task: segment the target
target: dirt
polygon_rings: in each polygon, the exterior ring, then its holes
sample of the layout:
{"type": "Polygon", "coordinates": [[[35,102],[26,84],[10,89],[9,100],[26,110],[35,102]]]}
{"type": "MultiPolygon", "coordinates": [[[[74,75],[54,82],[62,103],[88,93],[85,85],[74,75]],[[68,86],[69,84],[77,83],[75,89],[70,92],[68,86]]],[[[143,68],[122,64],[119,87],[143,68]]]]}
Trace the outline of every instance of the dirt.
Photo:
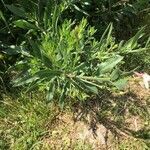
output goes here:
{"type": "Polygon", "coordinates": [[[141,79],[137,77],[133,77],[135,78],[131,78],[129,81],[129,87],[128,85],[129,90],[133,93],[139,98],[142,100],[144,100],[150,98],[150,89],[145,89],[145,88],[143,84],[141,79]]]}
{"type": "Polygon", "coordinates": [[[147,101],[149,101],[150,97],[150,91],[145,89],[139,84],[139,79],[130,79],[128,89],[120,95],[121,94],[108,94],[103,96],[99,99],[94,99],[90,100],[84,104],[78,104],[74,106],[73,111],[59,115],[57,119],[58,119],[57,123],[54,128],[51,132],[51,136],[47,139],[50,144],[55,146],[51,149],[74,149],[70,146],[76,141],[82,141],[83,144],[87,144],[91,145],[91,149],[96,150],[104,150],[102,149],[109,150],[107,149],[113,150],[114,141],[119,138],[123,139],[129,138],[133,139],[137,138],[132,135],[142,129],[143,129],[146,124],[145,120],[143,120],[142,117],[134,112],[133,114],[131,109],[135,108],[143,111],[143,107],[147,105],[147,101]],[[117,113],[113,111],[118,107],[122,107],[117,113]],[[103,107],[103,105],[105,106],[105,100],[108,105],[110,102],[110,105],[103,107]],[[129,104],[134,106],[133,108],[128,106],[129,104]],[[106,108],[106,114],[102,114],[106,108]],[[122,119],[119,123],[118,120],[121,118],[122,119]]]}

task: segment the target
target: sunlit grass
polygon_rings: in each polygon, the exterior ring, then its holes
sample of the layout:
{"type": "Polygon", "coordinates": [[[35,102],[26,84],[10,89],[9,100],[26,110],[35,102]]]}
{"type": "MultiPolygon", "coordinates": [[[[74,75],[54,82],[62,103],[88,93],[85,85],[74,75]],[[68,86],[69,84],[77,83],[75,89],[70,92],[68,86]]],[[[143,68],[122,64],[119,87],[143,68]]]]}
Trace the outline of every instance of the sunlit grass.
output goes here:
{"type": "MultiPolygon", "coordinates": [[[[70,130],[74,130],[73,125],[69,126],[69,121],[73,120],[68,120],[67,125],[59,123],[59,120],[64,113],[72,114],[70,107],[74,106],[68,106],[62,110],[60,109],[59,105],[53,102],[48,104],[43,93],[36,92],[33,94],[21,94],[17,97],[9,96],[4,96],[0,103],[0,149],[5,150],[49,150],[54,149],[58,150],[62,148],[68,150],[66,149],[83,150],[93,150],[92,145],[86,142],[79,139],[79,140],[72,138],[70,140],[70,130]]],[[[142,129],[137,131],[138,132],[133,132],[133,139],[131,136],[127,137],[122,137],[116,140],[115,137],[110,146],[109,147],[116,150],[136,150],[137,148],[140,150],[148,150],[149,146],[149,141],[150,137],[149,130],[149,117],[143,114],[143,110],[138,107],[138,113],[134,113],[142,119],[143,117],[143,122],[139,123],[141,127],[142,125],[142,129]],[[147,117],[147,123],[145,121],[147,117]]],[[[105,110],[106,114],[101,112],[97,116],[104,118],[112,117],[116,123],[120,124],[121,128],[125,124],[125,120],[119,118],[120,114],[117,114],[117,107],[114,114],[114,109],[107,109],[106,105],[105,110]],[[110,112],[108,116],[107,111],[110,112]],[[115,118],[112,116],[115,115],[115,118]]],[[[131,110],[137,109],[136,106],[131,105],[131,110]]],[[[102,121],[103,124],[103,118],[102,121]]]]}
{"type": "Polygon", "coordinates": [[[51,104],[47,104],[42,97],[39,97],[39,95],[34,95],[34,98],[30,98],[25,96],[22,96],[16,99],[12,99],[8,97],[5,97],[4,101],[1,101],[0,108],[0,135],[1,141],[0,139],[1,145],[1,149],[9,149],[7,148],[14,149],[29,149],[34,145],[41,142],[42,137],[46,135],[47,133],[46,128],[46,124],[48,123],[52,123],[53,120],[58,113],[55,106],[54,108],[51,104]]]}

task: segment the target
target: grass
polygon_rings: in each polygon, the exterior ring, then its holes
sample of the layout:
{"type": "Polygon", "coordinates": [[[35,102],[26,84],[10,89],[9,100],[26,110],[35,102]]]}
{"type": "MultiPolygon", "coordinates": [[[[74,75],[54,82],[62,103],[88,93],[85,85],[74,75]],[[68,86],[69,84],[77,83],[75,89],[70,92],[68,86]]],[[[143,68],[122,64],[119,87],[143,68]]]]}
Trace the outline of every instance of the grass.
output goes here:
{"type": "Polygon", "coordinates": [[[132,139],[128,138],[130,139],[126,139],[122,140],[118,145],[118,143],[114,146],[116,150],[148,150],[149,148],[146,144],[138,140],[133,139],[131,138],[132,139]]]}
{"type": "Polygon", "coordinates": [[[32,98],[32,99],[27,96],[22,96],[16,99],[11,99],[10,97],[6,97],[5,96],[4,101],[1,101],[0,110],[0,133],[1,137],[0,144],[1,144],[0,149],[13,149],[15,150],[34,149],[34,145],[36,148],[37,146],[41,147],[41,143],[42,139],[49,132],[44,129],[47,127],[45,127],[47,123],[52,123],[58,112],[54,109],[56,108],[51,105],[47,105],[44,101],[43,98],[38,95],[34,94],[34,98],[32,98]]]}
{"type": "MultiPolygon", "coordinates": [[[[108,97],[105,93],[103,98],[101,97],[102,101],[96,100],[90,100],[86,102],[75,104],[62,110],[59,108],[58,104],[54,103],[47,103],[43,93],[34,92],[36,93],[32,94],[22,94],[15,96],[3,96],[3,98],[0,102],[0,150],[49,150],[53,149],[78,150],[90,150],[94,149],[90,142],[81,140],[76,138],[75,132],[77,132],[75,125],[72,118],[78,116],[78,112],[82,113],[82,118],[79,120],[82,122],[88,123],[87,119],[87,115],[91,115],[91,117],[96,119],[91,123],[95,122],[103,125],[113,134],[112,139],[107,148],[112,147],[109,149],[116,150],[148,150],[150,146],[150,141],[149,116],[148,112],[149,106],[149,99],[145,100],[145,105],[142,103],[138,103],[142,100],[130,95],[126,94],[122,96],[116,96],[108,94],[108,97]],[[132,116],[133,118],[137,117],[138,130],[134,132],[134,126],[132,116]],[[124,132],[130,136],[124,136],[118,133],[124,132]],[[128,110],[126,114],[126,106],[128,110]],[[61,119],[65,117],[65,119],[61,119]]],[[[79,128],[85,127],[79,125],[79,128]]]]}

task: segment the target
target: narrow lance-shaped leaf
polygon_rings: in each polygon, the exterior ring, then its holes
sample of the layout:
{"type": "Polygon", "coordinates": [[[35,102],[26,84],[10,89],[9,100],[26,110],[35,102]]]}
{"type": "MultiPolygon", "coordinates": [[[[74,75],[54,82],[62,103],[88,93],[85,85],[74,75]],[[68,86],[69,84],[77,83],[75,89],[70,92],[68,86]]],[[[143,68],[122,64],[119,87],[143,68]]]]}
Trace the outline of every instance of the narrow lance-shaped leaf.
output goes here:
{"type": "Polygon", "coordinates": [[[63,86],[59,100],[60,104],[61,104],[61,108],[65,107],[64,106],[65,97],[67,92],[68,81],[66,81],[63,86]]]}
{"type": "Polygon", "coordinates": [[[123,47],[118,50],[122,53],[126,53],[137,52],[133,50],[137,47],[138,49],[138,40],[144,35],[143,31],[144,33],[144,28],[145,27],[141,28],[142,29],[138,31],[135,36],[130,39],[123,45],[121,46],[123,47]]]}
{"type": "Polygon", "coordinates": [[[112,22],[111,24],[110,22],[110,27],[108,33],[106,41],[106,45],[108,45],[110,41],[113,28],[112,22]]]}
{"type": "Polygon", "coordinates": [[[34,81],[30,84],[26,91],[26,92],[30,92],[39,86],[39,84],[45,79],[41,79],[43,80],[34,81]]]}
{"type": "Polygon", "coordinates": [[[72,6],[78,11],[88,16],[90,15],[82,9],[80,9],[77,5],[73,4],[72,6]]]}
{"type": "Polygon", "coordinates": [[[118,68],[114,70],[111,74],[111,80],[113,81],[118,79],[120,75],[120,73],[121,73],[119,69],[118,68]]]}
{"type": "Polygon", "coordinates": [[[35,25],[30,23],[25,20],[21,19],[21,20],[14,21],[14,24],[18,27],[24,29],[34,29],[38,30],[38,29],[35,25]]]}
{"type": "Polygon", "coordinates": [[[99,66],[99,73],[102,74],[109,72],[120,62],[123,60],[123,57],[119,55],[118,55],[114,56],[114,57],[109,59],[104,62],[102,62],[99,66]]]}
{"type": "Polygon", "coordinates": [[[54,76],[53,80],[52,78],[48,85],[48,89],[46,99],[47,97],[48,102],[52,100],[53,99],[56,87],[55,86],[55,80],[56,78],[54,76]]]}
{"type": "Polygon", "coordinates": [[[39,58],[37,59],[42,59],[42,53],[40,48],[37,42],[35,42],[29,39],[29,42],[32,48],[33,54],[33,56],[39,58]]]}
{"type": "Polygon", "coordinates": [[[13,37],[14,37],[13,33],[12,33],[8,24],[1,10],[0,11],[0,17],[4,22],[6,26],[10,32],[12,36],[13,37]]]}
{"type": "Polygon", "coordinates": [[[106,37],[108,30],[109,32],[112,25],[110,24],[109,24],[104,32],[101,37],[100,42],[99,40],[100,47],[102,43],[105,38],[105,35],[106,37]]]}
{"type": "Polygon", "coordinates": [[[14,86],[21,86],[22,85],[31,83],[38,80],[46,79],[50,79],[56,76],[60,75],[61,72],[60,71],[56,71],[47,69],[48,70],[41,70],[36,73],[32,76],[28,76],[14,81],[14,86]]]}
{"type": "Polygon", "coordinates": [[[6,5],[6,6],[11,12],[20,17],[26,18],[24,17],[26,17],[26,13],[23,8],[17,7],[12,4],[13,5],[6,5]]]}
{"type": "Polygon", "coordinates": [[[98,94],[98,90],[96,86],[99,86],[95,84],[89,81],[88,81],[78,78],[79,85],[80,84],[83,88],[84,89],[85,89],[93,93],[98,94]]]}
{"type": "Polygon", "coordinates": [[[38,80],[39,78],[39,77],[35,75],[35,76],[30,77],[32,76],[30,76],[18,78],[17,79],[13,81],[14,85],[14,87],[20,86],[31,83],[38,80]]]}
{"type": "Polygon", "coordinates": [[[114,87],[115,86],[120,90],[122,90],[126,87],[127,83],[127,79],[121,79],[115,82],[113,82],[114,87]]]}

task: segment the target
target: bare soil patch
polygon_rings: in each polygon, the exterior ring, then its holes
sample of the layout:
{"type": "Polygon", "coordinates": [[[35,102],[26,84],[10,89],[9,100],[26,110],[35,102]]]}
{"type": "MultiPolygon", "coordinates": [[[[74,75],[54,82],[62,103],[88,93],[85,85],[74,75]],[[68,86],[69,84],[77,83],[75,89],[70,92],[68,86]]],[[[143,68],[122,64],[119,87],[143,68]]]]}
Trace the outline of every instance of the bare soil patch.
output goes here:
{"type": "Polygon", "coordinates": [[[53,145],[53,149],[73,149],[72,144],[82,141],[82,145],[87,144],[91,146],[90,148],[95,150],[112,149],[119,149],[119,147],[116,147],[116,142],[127,140],[132,141],[130,140],[136,141],[141,140],[142,142],[145,140],[149,141],[150,137],[147,138],[142,135],[141,132],[147,134],[149,137],[149,116],[150,92],[142,87],[137,80],[131,79],[129,82],[129,87],[125,92],[113,93],[108,93],[108,91],[104,92],[99,96],[84,102],[74,104],[71,111],[67,113],[66,112],[59,115],[57,119],[58,119],[53,130],[50,137],[48,138],[49,144],[53,145]]]}

